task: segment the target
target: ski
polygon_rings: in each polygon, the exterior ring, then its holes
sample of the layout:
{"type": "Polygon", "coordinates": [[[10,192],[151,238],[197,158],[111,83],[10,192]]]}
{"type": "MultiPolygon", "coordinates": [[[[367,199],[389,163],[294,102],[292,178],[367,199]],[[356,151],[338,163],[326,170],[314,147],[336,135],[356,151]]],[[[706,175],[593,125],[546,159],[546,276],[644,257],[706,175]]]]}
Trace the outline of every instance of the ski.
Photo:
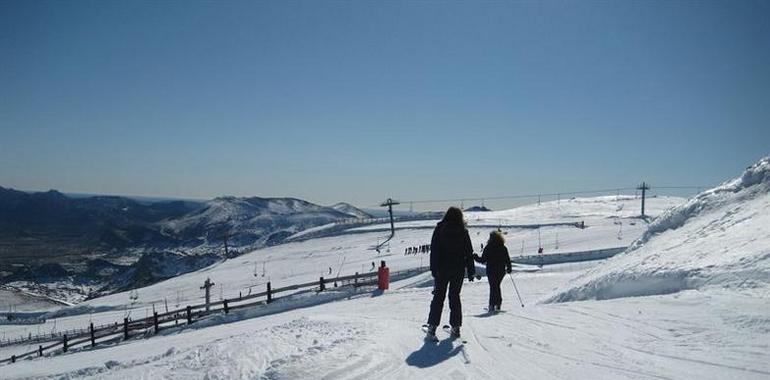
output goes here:
{"type": "Polygon", "coordinates": [[[494,315],[502,313],[505,313],[506,311],[501,309],[497,310],[498,309],[491,309],[491,310],[487,307],[486,306],[483,310],[489,314],[493,314],[494,315]]]}

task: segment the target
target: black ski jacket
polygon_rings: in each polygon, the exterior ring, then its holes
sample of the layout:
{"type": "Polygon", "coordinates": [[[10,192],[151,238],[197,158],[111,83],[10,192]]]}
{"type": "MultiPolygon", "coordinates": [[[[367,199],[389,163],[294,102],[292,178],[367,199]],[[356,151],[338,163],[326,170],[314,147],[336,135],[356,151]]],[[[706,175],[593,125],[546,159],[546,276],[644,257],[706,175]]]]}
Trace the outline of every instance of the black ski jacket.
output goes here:
{"type": "Polygon", "coordinates": [[[468,276],[475,276],[475,267],[473,261],[473,250],[471,241],[467,230],[463,224],[459,225],[440,221],[434,230],[431,242],[430,267],[432,274],[436,277],[452,277],[463,274],[466,269],[468,276]]]}
{"type": "Polygon", "coordinates": [[[504,245],[494,244],[495,245],[490,244],[485,247],[481,257],[477,256],[473,258],[478,262],[486,265],[487,269],[487,273],[502,274],[507,270],[511,270],[511,260],[507,249],[504,245]]]}

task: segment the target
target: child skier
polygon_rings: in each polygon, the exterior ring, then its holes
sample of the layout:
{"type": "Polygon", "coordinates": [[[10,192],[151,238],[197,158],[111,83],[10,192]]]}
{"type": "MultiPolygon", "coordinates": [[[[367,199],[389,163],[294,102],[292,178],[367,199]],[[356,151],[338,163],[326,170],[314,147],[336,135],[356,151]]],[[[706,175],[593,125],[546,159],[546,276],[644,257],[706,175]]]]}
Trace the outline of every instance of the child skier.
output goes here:
{"type": "Polygon", "coordinates": [[[499,231],[492,231],[481,257],[476,254],[473,255],[475,261],[486,265],[486,269],[490,291],[488,312],[500,311],[502,300],[500,286],[506,272],[511,273],[512,268],[509,254],[507,249],[504,244],[504,239],[502,235],[499,231]]]}

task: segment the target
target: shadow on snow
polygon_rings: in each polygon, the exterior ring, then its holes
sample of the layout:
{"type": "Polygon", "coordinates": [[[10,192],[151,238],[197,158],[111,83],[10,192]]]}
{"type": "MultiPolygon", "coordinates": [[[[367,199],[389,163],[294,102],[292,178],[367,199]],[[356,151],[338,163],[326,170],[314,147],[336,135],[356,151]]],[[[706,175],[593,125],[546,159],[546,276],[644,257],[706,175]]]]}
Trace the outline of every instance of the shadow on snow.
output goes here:
{"type": "Polygon", "coordinates": [[[462,346],[454,346],[452,339],[445,339],[436,344],[435,342],[425,341],[422,346],[418,350],[413,352],[407,357],[405,361],[408,365],[420,368],[426,368],[434,366],[460,353],[462,346]]]}

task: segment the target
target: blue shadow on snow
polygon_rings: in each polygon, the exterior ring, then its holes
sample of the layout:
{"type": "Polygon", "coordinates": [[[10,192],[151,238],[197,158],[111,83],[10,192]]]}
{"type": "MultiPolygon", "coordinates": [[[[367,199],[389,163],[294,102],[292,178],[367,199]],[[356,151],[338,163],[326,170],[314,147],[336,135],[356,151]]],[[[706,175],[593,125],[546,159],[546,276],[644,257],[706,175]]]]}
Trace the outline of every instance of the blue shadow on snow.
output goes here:
{"type": "Polygon", "coordinates": [[[458,354],[462,348],[454,345],[451,339],[445,339],[438,343],[427,341],[425,341],[422,347],[408,356],[405,361],[408,365],[420,368],[426,368],[434,366],[458,354]]]}

